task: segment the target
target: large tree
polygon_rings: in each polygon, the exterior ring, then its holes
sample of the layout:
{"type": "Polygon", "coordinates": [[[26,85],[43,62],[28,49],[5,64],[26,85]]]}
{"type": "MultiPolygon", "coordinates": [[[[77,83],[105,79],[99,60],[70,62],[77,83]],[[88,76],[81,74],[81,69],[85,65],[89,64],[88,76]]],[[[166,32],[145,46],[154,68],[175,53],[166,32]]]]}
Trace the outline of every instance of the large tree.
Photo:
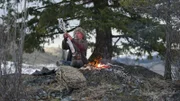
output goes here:
{"type": "Polygon", "coordinates": [[[180,54],[175,54],[176,49],[179,50],[177,46],[179,46],[179,41],[178,41],[180,36],[179,33],[180,25],[179,27],[180,21],[179,23],[180,17],[180,5],[179,7],[180,1],[176,0],[154,0],[154,1],[150,3],[152,4],[151,7],[153,10],[153,12],[149,13],[152,17],[157,19],[163,22],[164,22],[165,36],[165,48],[166,48],[164,56],[165,58],[165,68],[164,75],[165,79],[172,79],[172,72],[171,67],[173,60],[174,62],[174,57],[176,57],[180,54]]]}
{"type": "MultiPolygon", "coordinates": [[[[68,31],[72,31],[75,28],[79,26],[83,27],[89,34],[93,34],[96,36],[96,40],[95,47],[93,53],[90,58],[90,60],[99,56],[107,60],[110,60],[114,52],[126,51],[133,48],[138,50],[135,54],[141,55],[142,51],[150,53],[153,51],[161,51],[164,49],[163,42],[160,42],[157,40],[165,38],[161,33],[157,33],[157,30],[162,33],[161,27],[158,23],[147,16],[143,16],[141,12],[137,12],[135,8],[126,7],[122,1],[116,0],[61,0],[58,2],[52,2],[55,0],[39,0],[39,2],[42,2],[42,7],[37,6],[29,7],[28,11],[32,18],[28,21],[28,25],[30,30],[30,34],[28,34],[26,38],[27,42],[25,43],[25,47],[26,51],[33,51],[34,48],[41,48],[40,45],[41,44],[48,41],[47,38],[51,38],[53,40],[58,35],[64,33],[59,29],[58,22],[57,18],[63,18],[65,21],[67,23],[74,20],[78,20],[80,23],[75,26],[71,26],[71,24],[67,25],[68,31]],[[116,29],[119,35],[112,35],[112,29],[116,29]],[[126,40],[121,42],[121,47],[117,45],[117,41],[122,40],[126,40]],[[113,38],[118,38],[116,42],[113,43],[113,38]]],[[[35,1],[31,0],[29,1],[35,1]]]]}

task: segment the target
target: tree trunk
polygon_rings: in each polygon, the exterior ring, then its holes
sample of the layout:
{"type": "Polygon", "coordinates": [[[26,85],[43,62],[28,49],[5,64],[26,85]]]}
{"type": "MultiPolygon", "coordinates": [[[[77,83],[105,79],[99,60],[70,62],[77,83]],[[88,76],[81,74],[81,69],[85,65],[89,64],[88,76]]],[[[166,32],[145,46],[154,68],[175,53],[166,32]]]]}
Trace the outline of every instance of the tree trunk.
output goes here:
{"type": "Polygon", "coordinates": [[[171,74],[171,54],[170,53],[171,49],[171,45],[170,36],[172,29],[171,31],[170,20],[170,16],[171,18],[170,14],[170,10],[169,12],[170,8],[170,0],[168,0],[168,4],[167,7],[168,9],[166,13],[166,24],[167,22],[166,27],[166,50],[165,63],[165,67],[164,76],[167,81],[168,79],[171,80],[172,79],[171,74]]]}
{"type": "Polygon", "coordinates": [[[109,28],[105,30],[104,31],[99,29],[96,29],[96,36],[97,34],[96,39],[95,48],[93,53],[90,57],[89,60],[92,61],[96,58],[100,57],[105,61],[103,62],[107,62],[111,60],[112,56],[112,35],[111,28],[109,28]]]}
{"type": "MultiPolygon", "coordinates": [[[[89,59],[89,61],[93,61],[93,60],[98,58],[102,58],[103,61],[100,62],[106,62],[106,63],[111,60],[112,56],[112,36],[111,27],[106,25],[103,25],[100,24],[99,26],[95,28],[96,32],[96,40],[94,52],[92,54],[89,59]]],[[[95,21],[104,23],[105,24],[106,24],[106,18],[105,20],[104,15],[101,14],[101,10],[102,11],[107,7],[108,3],[108,1],[106,0],[101,1],[99,0],[92,0],[94,4],[94,15],[92,19],[95,21]]]]}
{"type": "Polygon", "coordinates": [[[166,45],[166,49],[165,62],[165,67],[164,76],[166,80],[170,79],[171,80],[172,79],[171,74],[171,56],[170,52],[171,46],[170,42],[170,38],[169,34],[171,34],[167,32],[166,35],[166,41],[167,41],[166,45]]]}

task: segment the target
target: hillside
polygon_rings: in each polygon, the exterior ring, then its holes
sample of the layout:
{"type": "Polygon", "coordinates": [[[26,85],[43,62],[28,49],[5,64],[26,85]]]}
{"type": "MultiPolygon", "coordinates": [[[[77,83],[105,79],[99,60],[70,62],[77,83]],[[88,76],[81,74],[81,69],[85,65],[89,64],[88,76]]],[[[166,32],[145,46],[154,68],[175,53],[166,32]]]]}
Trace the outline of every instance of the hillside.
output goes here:
{"type": "Polygon", "coordinates": [[[110,69],[94,70],[81,70],[70,67],[66,67],[60,66],[60,70],[66,69],[64,71],[58,72],[62,75],[52,74],[44,74],[40,76],[34,76],[30,75],[25,77],[24,83],[29,87],[25,90],[28,94],[28,97],[34,101],[180,101],[180,95],[179,90],[180,85],[170,82],[163,80],[162,76],[151,71],[143,67],[139,66],[131,66],[123,64],[117,63],[113,63],[110,69]],[[84,82],[77,82],[82,80],[84,82]]]}
{"type": "Polygon", "coordinates": [[[56,62],[57,61],[61,59],[62,59],[62,50],[60,48],[52,47],[47,47],[49,48],[45,48],[45,52],[35,51],[34,52],[29,54],[30,53],[24,53],[23,55],[23,59],[24,63],[31,64],[31,65],[40,64],[55,64],[56,62]]]}

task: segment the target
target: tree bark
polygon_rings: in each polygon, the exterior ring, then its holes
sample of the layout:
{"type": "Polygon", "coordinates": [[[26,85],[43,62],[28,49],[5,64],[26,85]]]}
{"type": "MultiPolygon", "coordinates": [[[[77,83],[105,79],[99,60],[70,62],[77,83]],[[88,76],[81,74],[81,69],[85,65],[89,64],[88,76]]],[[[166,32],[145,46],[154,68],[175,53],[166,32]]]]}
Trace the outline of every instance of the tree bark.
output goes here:
{"type": "Polygon", "coordinates": [[[106,62],[110,61],[112,57],[112,35],[111,28],[106,29],[105,31],[98,29],[96,29],[96,36],[97,34],[96,39],[95,48],[93,53],[90,57],[89,60],[92,61],[96,58],[100,57],[106,62]]]}
{"type": "Polygon", "coordinates": [[[171,49],[171,45],[170,36],[172,29],[171,31],[170,20],[170,16],[171,18],[170,14],[170,10],[169,12],[170,8],[170,0],[168,0],[168,4],[167,7],[168,9],[166,15],[166,48],[165,63],[165,67],[164,76],[166,80],[172,80],[171,73],[171,55],[170,53],[171,49]]]}
{"type": "MultiPolygon", "coordinates": [[[[112,56],[112,36],[111,27],[106,25],[101,25],[99,25],[99,26],[95,28],[96,32],[96,40],[94,52],[92,54],[89,59],[89,61],[92,61],[97,58],[102,58],[103,61],[100,62],[106,62],[106,63],[111,60],[112,56]]],[[[106,0],[101,1],[99,0],[92,0],[94,4],[94,15],[92,19],[95,21],[104,23],[105,24],[106,20],[105,18],[104,20],[104,16],[101,13],[101,11],[105,9],[108,4],[108,1],[106,0]]]]}
{"type": "Polygon", "coordinates": [[[171,54],[170,53],[171,49],[170,38],[170,34],[168,30],[166,33],[166,43],[167,41],[166,45],[166,49],[165,62],[165,67],[164,76],[167,81],[168,79],[171,80],[172,79],[171,74],[171,54]]]}

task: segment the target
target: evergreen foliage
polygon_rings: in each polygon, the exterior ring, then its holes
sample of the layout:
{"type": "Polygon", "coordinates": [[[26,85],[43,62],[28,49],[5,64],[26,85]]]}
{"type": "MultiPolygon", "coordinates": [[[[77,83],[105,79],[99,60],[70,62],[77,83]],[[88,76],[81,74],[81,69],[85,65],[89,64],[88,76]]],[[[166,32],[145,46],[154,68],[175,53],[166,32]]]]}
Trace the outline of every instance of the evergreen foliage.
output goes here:
{"type": "MultiPolygon", "coordinates": [[[[135,10],[142,6],[146,7],[150,4],[144,0],[140,0],[139,2],[134,2],[131,0],[123,1],[125,0],[102,0],[98,1],[94,0],[63,0],[59,2],[53,2],[53,0],[39,0],[39,2],[42,2],[42,7],[29,7],[28,10],[29,15],[32,17],[28,22],[28,26],[31,33],[26,36],[25,50],[31,52],[35,49],[41,49],[40,45],[46,42],[49,42],[57,37],[56,35],[63,34],[63,33],[59,28],[57,19],[62,18],[67,22],[68,31],[72,31],[75,28],[79,26],[83,27],[89,34],[97,34],[97,29],[104,31],[114,29],[118,31],[119,35],[111,35],[111,38],[119,38],[128,41],[128,43],[122,42],[122,47],[121,45],[123,51],[119,52],[119,46],[113,46],[113,50],[116,54],[118,52],[120,53],[129,51],[132,48],[139,50],[136,54],[141,55],[142,51],[150,53],[153,51],[158,51],[162,53],[164,49],[164,33],[162,29],[163,26],[159,24],[159,22],[150,17],[145,13],[146,9],[143,11],[135,10]],[[80,24],[76,26],[71,26],[68,22],[74,20],[79,20],[80,24]],[[96,33],[90,33],[95,29],[96,33]]],[[[34,2],[34,0],[29,0],[29,2],[34,2]]],[[[94,47],[97,48],[99,47],[94,47]]]]}
{"type": "MultiPolygon", "coordinates": [[[[58,18],[63,18],[67,24],[68,32],[73,31],[73,29],[80,26],[84,28],[88,34],[99,35],[103,36],[110,35],[102,39],[96,38],[96,44],[100,44],[101,41],[111,38],[108,42],[113,43],[107,46],[109,48],[113,48],[113,50],[107,50],[110,54],[110,58],[116,53],[121,54],[121,53],[130,51],[132,48],[138,50],[132,53],[137,55],[141,55],[146,52],[150,53],[157,50],[160,54],[164,54],[165,44],[164,46],[165,38],[164,29],[164,25],[161,25],[159,19],[157,20],[153,15],[152,11],[152,7],[156,6],[156,0],[149,2],[146,0],[104,0],[61,0],[57,2],[53,0],[28,0],[28,2],[34,4],[41,3],[42,5],[41,7],[37,6],[32,6],[28,8],[28,12],[29,16],[27,21],[29,32],[26,36],[25,43],[25,48],[24,48],[26,52],[32,52],[36,49],[43,49],[42,44],[52,41],[57,38],[59,34],[63,34],[63,31],[59,28],[58,23],[58,18]],[[112,42],[112,38],[118,38],[125,41],[121,42],[120,46],[112,42]],[[70,26],[69,22],[74,20],[78,20],[80,21],[79,25],[75,26],[70,26]],[[119,35],[112,35],[112,29],[116,29],[119,35]]],[[[102,47],[97,47],[95,46],[95,50],[100,49],[102,53],[106,51],[105,48],[103,51],[102,47]]],[[[103,42],[101,46],[106,47],[107,42],[103,42]]]]}

